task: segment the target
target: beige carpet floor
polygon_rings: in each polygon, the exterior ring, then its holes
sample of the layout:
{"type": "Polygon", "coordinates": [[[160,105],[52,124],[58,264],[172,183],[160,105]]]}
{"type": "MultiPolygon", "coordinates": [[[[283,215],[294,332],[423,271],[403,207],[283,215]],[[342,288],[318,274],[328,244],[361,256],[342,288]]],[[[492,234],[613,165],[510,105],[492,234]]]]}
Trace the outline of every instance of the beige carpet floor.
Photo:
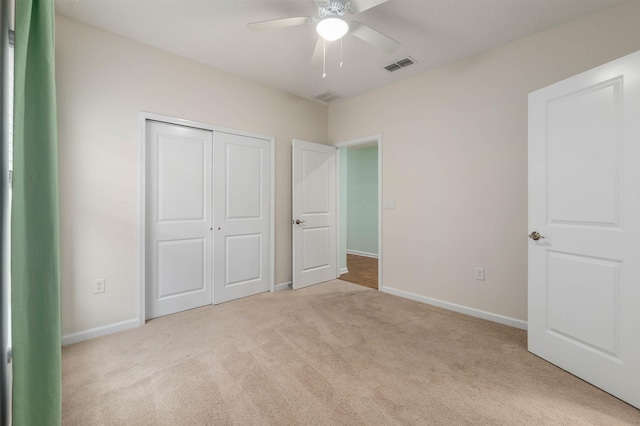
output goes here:
{"type": "Polygon", "coordinates": [[[209,306],[149,321],[144,327],[63,347],[63,425],[549,425],[607,425],[640,424],[640,411],[533,355],[526,351],[526,332],[407,300],[339,280],[300,290],[268,293],[215,306],[209,306]]]}

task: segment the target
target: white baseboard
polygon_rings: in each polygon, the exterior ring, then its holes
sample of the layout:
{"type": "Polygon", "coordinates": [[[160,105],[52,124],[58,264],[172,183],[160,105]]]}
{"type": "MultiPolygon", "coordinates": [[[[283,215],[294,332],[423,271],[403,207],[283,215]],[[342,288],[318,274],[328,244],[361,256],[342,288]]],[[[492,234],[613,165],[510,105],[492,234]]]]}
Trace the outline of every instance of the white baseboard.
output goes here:
{"type": "Polygon", "coordinates": [[[347,274],[348,273],[348,269],[345,267],[346,268],[341,268],[339,272],[339,275],[347,274]]]}
{"type": "Polygon", "coordinates": [[[289,282],[286,282],[278,284],[275,285],[275,291],[279,291],[286,290],[290,289],[292,285],[292,281],[287,281],[289,282]]]}
{"type": "Polygon", "coordinates": [[[95,328],[62,336],[62,346],[80,342],[102,336],[138,327],[139,323],[138,318],[128,320],[95,328]]]}
{"type": "Polygon", "coordinates": [[[379,291],[401,297],[424,303],[460,313],[498,323],[524,330],[528,330],[528,323],[525,321],[485,311],[457,304],[419,295],[413,293],[384,286],[380,286],[379,291]]]}
{"type": "Polygon", "coordinates": [[[347,254],[351,254],[361,256],[373,258],[377,258],[376,259],[380,256],[378,254],[354,250],[347,249],[346,252],[347,254]]]}

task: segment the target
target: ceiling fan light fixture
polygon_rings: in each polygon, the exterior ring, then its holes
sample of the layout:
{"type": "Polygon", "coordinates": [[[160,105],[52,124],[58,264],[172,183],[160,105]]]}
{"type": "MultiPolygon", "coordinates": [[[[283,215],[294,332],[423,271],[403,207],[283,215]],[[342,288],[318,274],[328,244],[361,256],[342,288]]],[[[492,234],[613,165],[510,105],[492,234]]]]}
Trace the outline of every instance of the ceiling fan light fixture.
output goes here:
{"type": "Polygon", "coordinates": [[[349,26],[345,21],[339,18],[333,17],[329,17],[322,20],[317,24],[316,29],[319,35],[324,39],[328,41],[332,41],[337,40],[344,36],[348,32],[349,26]]]}

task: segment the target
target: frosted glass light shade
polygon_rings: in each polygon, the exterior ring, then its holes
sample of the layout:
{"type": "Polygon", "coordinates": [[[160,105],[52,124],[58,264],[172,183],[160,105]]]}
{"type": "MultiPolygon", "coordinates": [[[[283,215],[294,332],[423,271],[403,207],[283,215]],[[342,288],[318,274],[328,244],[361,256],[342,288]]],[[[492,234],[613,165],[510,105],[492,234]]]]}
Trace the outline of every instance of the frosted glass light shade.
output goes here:
{"type": "Polygon", "coordinates": [[[319,35],[323,38],[328,41],[333,41],[339,39],[344,36],[347,32],[349,28],[348,24],[344,20],[333,17],[323,19],[317,24],[316,29],[319,35]]]}

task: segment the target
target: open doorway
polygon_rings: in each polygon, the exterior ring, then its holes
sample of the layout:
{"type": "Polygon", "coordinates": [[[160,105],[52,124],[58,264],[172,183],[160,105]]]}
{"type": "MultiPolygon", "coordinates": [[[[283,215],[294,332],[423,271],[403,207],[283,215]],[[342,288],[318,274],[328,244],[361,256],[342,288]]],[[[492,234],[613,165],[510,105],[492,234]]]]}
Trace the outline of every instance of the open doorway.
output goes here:
{"type": "Polygon", "coordinates": [[[380,136],[376,136],[337,144],[339,163],[338,171],[339,201],[339,278],[343,280],[375,289],[380,287],[380,222],[380,136]]]}

